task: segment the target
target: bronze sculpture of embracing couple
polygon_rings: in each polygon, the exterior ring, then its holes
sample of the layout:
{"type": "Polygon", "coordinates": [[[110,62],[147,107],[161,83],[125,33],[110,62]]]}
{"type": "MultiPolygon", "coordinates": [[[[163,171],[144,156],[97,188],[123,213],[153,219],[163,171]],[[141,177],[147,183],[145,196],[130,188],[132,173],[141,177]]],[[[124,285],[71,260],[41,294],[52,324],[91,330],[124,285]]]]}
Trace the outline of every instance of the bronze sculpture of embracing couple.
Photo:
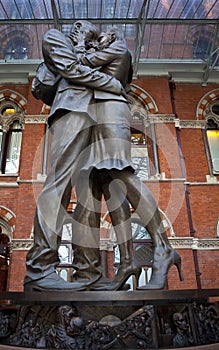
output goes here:
{"type": "Polygon", "coordinates": [[[50,130],[53,136],[50,155],[51,167],[37,202],[34,220],[34,243],[27,255],[24,291],[51,290],[121,290],[128,278],[133,275],[138,279],[142,268],[136,263],[133,252],[130,203],[153,238],[154,254],[151,280],[140,289],[164,289],[169,268],[173,265],[177,266],[180,278],[182,281],[181,259],[177,252],[170,245],[153,195],[135,174],[131,159],[131,138],[130,129],[131,113],[126,95],[132,78],[132,67],[131,56],[121,31],[113,27],[99,34],[95,26],[88,21],[76,21],[73,25],[69,37],[54,28],[50,30],[43,36],[42,47],[44,58],[44,67],[56,78],[56,88],[48,120],[50,130]],[[106,201],[119,246],[120,256],[120,265],[113,281],[103,276],[99,252],[101,204],[102,195],[106,201]],[[74,257],[73,264],[76,270],[72,282],[65,282],[56,272],[56,268],[59,263],[58,249],[60,245],[63,225],[69,219],[72,224],[74,257]],[[67,212],[73,186],[77,194],[77,205],[71,217],[67,212]]]}

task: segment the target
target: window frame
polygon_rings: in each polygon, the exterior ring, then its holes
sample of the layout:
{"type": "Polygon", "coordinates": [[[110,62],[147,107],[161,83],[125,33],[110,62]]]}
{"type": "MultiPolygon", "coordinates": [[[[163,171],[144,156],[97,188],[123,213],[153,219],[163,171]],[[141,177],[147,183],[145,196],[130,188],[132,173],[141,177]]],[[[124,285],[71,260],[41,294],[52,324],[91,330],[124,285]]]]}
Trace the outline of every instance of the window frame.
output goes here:
{"type": "MultiPolygon", "coordinates": [[[[219,145],[219,100],[216,100],[212,102],[208,108],[208,113],[205,118],[206,120],[206,127],[204,133],[205,133],[204,137],[206,145],[206,149],[209,167],[210,174],[213,175],[219,175],[219,163],[218,165],[218,169],[215,169],[215,163],[214,161],[215,155],[212,143],[209,137],[208,132],[215,132],[218,134],[217,139],[218,137],[218,143],[219,145]],[[216,111],[217,109],[218,113],[215,113],[215,106],[217,106],[216,111]]],[[[218,153],[216,159],[219,159],[219,146],[218,149],[218,153]]]]}
{"type": "Polygon", "coordinates": [[[213,144],[213,139],[212,141],[213,136],[210,136],[209,133],[215,133],[215,138],[216,136],[217,141],[216,141],[219,147],[219,128],[215,129],[207,129],[206,132],[206,136],[208,144],[209,151],[211,160],[212,173],[215,175],[219,175],[219,148],[218,146],[218,151],[216,154],[214,150],[215,148],[213,144]],[[216,160],[218,163],[217,169],[216,167],[216,160]]]}
{"type": "Polygon", "coordinates": [[[1,149],[0,158],[0,175],[12,176],[16,176],[19,171],[19,167],[21,150],[22,140],[22,135],[23,125],[22,114],[17,105],[13,103],[9,102],[4,102],[0,107],[0,123],[1,127],[0,130],[1,134],[1,138],[0,151],[1,149]],[[7,160],[14,137],[13,136],[18,133],[20,133],[20,138],[18,154],[18,164],[16,172],[12,171],[7,171],[7,160]],[[3,113],[6,109],[12,109],[15,111],[8,116],[3,113]],[[15,123],[19,123],[19,128],[15,127],[15,123]]]}

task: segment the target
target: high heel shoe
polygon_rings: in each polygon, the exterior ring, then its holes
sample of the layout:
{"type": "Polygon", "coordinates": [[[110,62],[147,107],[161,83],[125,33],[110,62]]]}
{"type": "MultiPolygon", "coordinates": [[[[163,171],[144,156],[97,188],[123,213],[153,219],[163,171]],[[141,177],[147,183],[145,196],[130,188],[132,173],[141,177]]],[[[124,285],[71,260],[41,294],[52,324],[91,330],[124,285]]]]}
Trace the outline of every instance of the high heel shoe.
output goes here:
{"type": "Polygon", "coordinates": [[[125,284],[129,277],[133,275],[134,277],[135,275],[136,282],[136,286],[138,285],[138,281],[141,273],[141,267],[134,261],[133,248],[133,244],[132,239],[128,239],[130,240],[124,241],[125,242],[119,244],[120,258],[120,264],[117,272],[114,279],[111,283],[107,284],[98,283],[98,280],[92,287],[91,285],[92,290],[126,290],[130,288],[126,285],[125,284]]]}
{"type": "Polygon", "coordinates": [[[155,289],[164,289],[166,284],[168,272],[170,268],[174,265],[177,267],[178,272],[180,280],[180,282],[184,280],[181,268],[181,258],[179,254],[173,249],[171,247],[171,249],[168,253],[162,248],[156,248],[155,251],[154,257],[154,261],[152,267],[152,276],[148,284],[145,285],[137,288],[138,290],[155,289]]]}
{"type": "Polygon", "coordinates": [[[138,285],[138,281],[141,273],[141,267],[140,267],[136,265],[132,262],[127,263],[129,262],[124,263],[124,261],[119,267],[119,268],[115,277],[113,281],[110,281],[106,283],[106,281],[101,279],[89,287],[89,290],[102,291],[107,291],[126,290],[130,288],[126,288],[126,282],[129,278],[131,275],[135,276],[136,282],[136,286],[138,285]]]}
{"type": "Polygon", "coordinates": [[[123,262],[119,267],[115,277],[113,281],[117,285],[117,289],[115,290],[119,290],[123,288],[126,282],[129,278],[129,277],[134,276],[135,278],[136,288],[138,285],[138,283],[141,272],[141,267],[137,265],[132,261],[130,262],[123,262]]]}

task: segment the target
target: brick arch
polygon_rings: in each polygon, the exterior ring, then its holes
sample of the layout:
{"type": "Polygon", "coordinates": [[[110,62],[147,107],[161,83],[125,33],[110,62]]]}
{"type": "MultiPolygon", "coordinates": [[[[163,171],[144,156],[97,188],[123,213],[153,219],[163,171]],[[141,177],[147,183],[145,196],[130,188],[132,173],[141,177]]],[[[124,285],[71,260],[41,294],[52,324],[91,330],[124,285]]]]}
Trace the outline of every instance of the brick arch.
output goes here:
{"type": "Polygon", "coordinates": [[[128,95],[132,99],[136,100],[146,109],[148,113],[153,114],[157,113],[158,111],[157,105],[156,104],[152,97],[144,90],[141,88],[133,84],[130,85],[131,90],[128,95]]]}
{"type": "Polygon", "coordinates": [[[5,90],[0,90],[0,103],[7,101],[10,101],[14,103],[19,107],[21,111],[25,112],[25,111],[27,107],[27,101],[23,96],[16,92],[12,90],[8,89],[3,89],[5,90]]]}
{"type": "Polygon", "coordinates": [[[219,100],[219,89],[215,89],[215,90],[210,91],[203,96],[200,100],[197,106],[196,113],[196,119],[199,120],[204,120],[205,118],[205,112],[208,107],[213,101],[218,100],[219,100]]]}
{"type": "Polygon", "coordinates": [[[15,215],[13,211],[10,210],[10,209],[0,205],[0,218],[5,221],[10,228],[11,230],[12,235],[15,230],[16,215],[15,215]]]}

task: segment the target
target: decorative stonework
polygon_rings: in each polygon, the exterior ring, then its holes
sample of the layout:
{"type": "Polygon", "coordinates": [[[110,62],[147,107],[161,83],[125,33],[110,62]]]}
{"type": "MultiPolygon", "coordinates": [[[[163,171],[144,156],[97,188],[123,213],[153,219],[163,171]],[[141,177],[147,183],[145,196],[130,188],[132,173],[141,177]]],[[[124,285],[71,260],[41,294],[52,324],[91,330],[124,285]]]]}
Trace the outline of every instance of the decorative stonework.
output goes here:
{"type": "MultiPolygon", "coordinates": [[[[31,239],[13,239],[12,242],[12,250],[18,250],[22,251],[25,250],[29,250],[31,247],[33,243],[33,238],[31,239]]],[[[100,250],[110,251],[114,251],[113,250],[115,243],[107,239],[101,239],[100,242],[100,250]]]]}
{"type": "MultiPolygon", "coordinates": [[[[219,238],[205,239],[201,239],[190,237],[181,237],[183,238],[177,237],[179,238],[173,237],[169,237],[169,240],[173,248],[178,249],[204,250],[219,250],[219,238]]],[[[33,239],[13,239],[12,242],[12,249],[15,250],[28,250],[32,247],[33,239]]],[[[114,246],[115,242],[107,239],[102,239],[100,243],[100,248],[101,250],[112,251],[114,246]]]]}
{"type": "Polygon", "coordinates": [[[33,243],[33,239],[13,239],[12,242],[12,250],[29,250],[31,247],[33,243]]]}
{"type": "Polygon", "coordinates": [[[211,249],[209,250],[219,249],[219,239],[217,238],[213,239],[200,239],[195,242],[194,241],[193,249],[204,250],[206,250],[211,249]]]}
{"type": "Polygon", "coordinates": [[[206,239],[202,239],[191,237],[186,237],[178,238],[180,237],[175,238],[171,237],[169,240],[174,249],[183,249],[202,250],[218,250],[219,248],[219,238],[206,239]]]}
{"type": "Polygon", "coordinates": [[[148,120],[149,118],[151,124],[152,123],[176,123],[177,120],[179,120],[175,118],[174,114],[149,114],[148,120]]]}
{"type": "MultiPolygon", "coordinates": [[[[206,125],[206,121],[204,120],[181,120],[177,118],[172,114],[149,114],[143,118],[142,119],[143,125],[147,126],[151,123],[156,123],[154,124],[163,123],[174,123],[175,127],[182,128],[186,128],[205,129],[206,125]]],[[[48,115],[28,115],[24,117],[24,120],[25,124],[47,124],[48,115]]]]}
{"type": "Polygon", "coordinates": [[[11,117],[0,115],[0,123],[2,127],[2,131],[6,133],[9,131],[10,127],[13,123],[15,121],[19,121],[21,128],[24,128],[24,117],[23,113],[17,112],[18,113],[14,113],[11,117]]]}
{"type": "Polygon", "coordinates": [[[201,120],[205,119],[205,112],[208,108],[209,105],[214,101],[218,99],[219,99],[219,89],[215,89],[215,90],[210,91],[204,95],[200,101],[199,102],[196,111],[196,118],[197,120],[201,120]]]}
{"type": "Polygon", "coordinates": [[[27,106],[27,101],[23,96],[16,92],[12,90],[8,89],[3,89],[5,90],[0,90],[0,102],[1,110],[0,119],[0,123],[2,127],[3,132],[7,133],[14,121],[19,121],[22,129],[24,126],[24,116],[27,106]],[[14,113],[11,115],[5,115],[2,112],[4,108],[8,108],[9,104],[11,108],[14,108],[14,113]]]}
{"type": "Polygon", "coordinates": [[[141,106],[145,108],[148,113],[153,113],[151,114],[158,112],[158,109],[154,100],[153,99],[146,91],[139,87],[133,84],[130,85],[131,90],[128,95],[129,103],[130,101],[131,106],[135,104],[136,101],[138,101],[141,106]]]}
{"type": "Polygon", "coordinates": [[[162,123],[174,123],[176,128],[180,128],[199,129],[205,129],[207,121],[205,120],[181,120],[177,118],[172,114],[149,114],[143,121],[146,127],[147,125],[151,123],[157,124],[162,123]]]}
{"type": "Polygon", "coordinates": [[[25,112],[25,111],[27,107],[27,101],[23,96],[16,92],[12,90],[6,89],[0,91],[0,103],[7,101],[13,102],[14,103],[18,106],[21,111],[25,112]]]}
{"type": "Polygon", "coordinates": [[[175,126],[181,128],[198,129],[205,129],[206,125],[206,121],[204,120],[178,120],[178,124],[177,125],[177,121],[175,126]]]}
{"type": "Polygon", "coordinates": [[[25,124],[47,124],[47,120],[48,116],[46,115],[28,115],[26,116],[25,117],[25,124]]]}
{"type": "Polygon", "coordinates": [[[206,115],[206,122],[209,123],[210,121],[210,124],[212,120],[213,121],[219,130],[219,116],[214,115],[211,113],[208,115],[206,115]]]}
{"type": "Polygon", "coordinates": [[[9,209],[3,206],[0,206],[0,218],[4,220],[9,226],[11,230],[12,235],[15,230],[16,215],[9,209]]]}

